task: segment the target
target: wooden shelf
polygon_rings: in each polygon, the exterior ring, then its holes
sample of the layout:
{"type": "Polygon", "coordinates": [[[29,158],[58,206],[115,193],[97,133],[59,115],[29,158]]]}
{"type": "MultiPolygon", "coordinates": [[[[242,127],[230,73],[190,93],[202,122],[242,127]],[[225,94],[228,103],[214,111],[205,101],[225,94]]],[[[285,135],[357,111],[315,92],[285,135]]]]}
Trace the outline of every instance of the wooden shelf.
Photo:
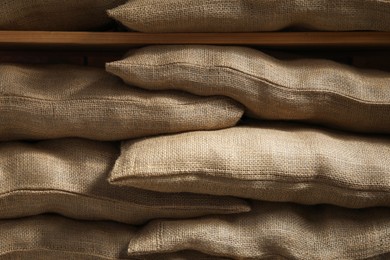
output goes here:
{"type": "Polygon", "coordinates": [[[100,49],[114,50],[112,49],[125,49],[140,45],[163,44],[204,44],[227,45],[251,45],[263,47],[280,48],[300,48],[304,47],[315,48],[328,48],[332,47],[341,48],[370,48],[368,49],[381,48],[390,49],[390,33],[384,32],[283,32],[261,33],[181,33],[153,34],[129,32],[51,32],[29,31],[0,31],[0,48],[5,49],[100,49]]]}

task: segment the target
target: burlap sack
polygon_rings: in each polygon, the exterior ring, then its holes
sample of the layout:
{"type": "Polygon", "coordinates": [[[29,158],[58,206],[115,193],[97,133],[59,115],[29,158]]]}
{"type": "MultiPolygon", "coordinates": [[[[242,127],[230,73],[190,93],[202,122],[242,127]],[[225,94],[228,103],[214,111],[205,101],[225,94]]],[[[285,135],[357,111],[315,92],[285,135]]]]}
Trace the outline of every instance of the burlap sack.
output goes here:
{"type": "Polygon", "coordinates": [[[200,0],[130,0],[128,3],[108,11],[110,16],[132,29],[144,32],[239,32],[272,31],[280,30],[289,27],[297,27],[301,29],[333,31],[372,30],[379,31],[390,31],[390,2],[386,0],[315,0],[306,1],[286,0],[224,0],[220,1],[200,0]]]}
{"type": "Polygon", "coordinates": [[[112,184],[129,186],[164,192],[188,192],[219,195],[225,195],[271,201],[293,202],[307,204],[327,203],[352,208],[379,206],[390,206],[390,138],[383,138],[358,135],[349,135],[342,132],[324,130],[300,125],[277,123],[234,127],[226,130],[192,132],[123,142],[121,155],[116,162],[109,179],[112,184]]]}
{"type": "Polygon", "coordinates": [[[321,124],[361,132],[390,133],[390,73],[358,69],[324,60],[307,60],[283,61],[277,60],[259,51],[243,47],[209,46],[187,46],[152,46],[140,49],[129,53],[127,58],[105,65],[108,71],[121,77],[127,82],[143,88],[154,90],[171,89],[177,89],[204,96],[222,95],[230,97],[240,102],[246,106],[250,115],[258,118],[276,120],[296,120],[321,124]]]}
{"type": "Polygon", "coordinates": [[[243,111],[241,105],[226,97],[200,97],[177,91],[163,91],[155,92],[147,91],[126,85],[122,80],[109,74],[103,70],[79,66],[57,65],[40,66],[0,65],[0,112],[1,116],[0,129],[0,140],[31,139],[46,139],[68,137],[80,137],[98,140],[118,140],[165,133],[171,133],[194,130],[223,128],[235,125],[242,115],[243,111]]]}
{"type": "Polygon", "coordinates": [[[1,239],[0,248],[0,259],[36,259],[40,260],[55,259],[127,259],[126,249],[128,242],[135,234],[135,228],[127,225],[111,222],[101,222],[73,220],[58,216],[52,215],[43,215],[26,218],[0,221],[0,235],[1,239]]]}
{"type": "Polygon", "coordinates": [[[199,253],[187,252],[149,256],[143,256],[131,257],[127,255],[128,242],[135,236],[135,228],[127,225],[111,222],[100,222],[73,220],[58,216],[52,215],[42,215],[26,218],[0,221],[0,235],[1,239],[0,248],[0,259],[4,260],[27,259],[41,260],[56,259],[88,260],[127,259],[142,259],[149,260],[164,259],[168,260],[191,259],[216,259],[213,257],[199,253]]]}
{"type": "Polygon", "coordinates": [[[68,0],[64,1],[52,0],[0,0],[0,30],[47,30],[70,31],[81,30],[98,29],[110,22],[110,19],[106,13],[107,9],[113,8],[125,3],[127,0],[68,0]]]}
{"type": "Polygon", "coordinates": [[[137,233],[129,243],[129,255],[169,252],[188,249],[201,251],[211,255],[231,257],[235,259],[273,259],[277,257],[289,259],[319,259],[323,260],[334,259],[352,260],[363,259],[382,255],[390,252],[390,208],[348,209],[325,205],[311,206],[306,206],[295,204],[283,203],[253,202],[253,211],[246,213],[227,216],[217,216],[200,218],[188,220],[157,220],[150,222],[137,233]]]}
{"type": "Polygon", "coordinates": [[[0,144],[0,218],[14,218],[35,215],[48,212],[55,212],[72,218],[92,220],[112,220],[132,224],[140,224],[155,218],[184,218],[212,214],[224,214],[248,211],[249,207],[243,200],[227,197],[219,197],[191,194],[171,194],[154,192],[124,187],[116,187],[109,184],[107,179],[119,152],[115,144],[78,139],[62,139],[38,142],[33,144],[14,142],[0,144]]]}

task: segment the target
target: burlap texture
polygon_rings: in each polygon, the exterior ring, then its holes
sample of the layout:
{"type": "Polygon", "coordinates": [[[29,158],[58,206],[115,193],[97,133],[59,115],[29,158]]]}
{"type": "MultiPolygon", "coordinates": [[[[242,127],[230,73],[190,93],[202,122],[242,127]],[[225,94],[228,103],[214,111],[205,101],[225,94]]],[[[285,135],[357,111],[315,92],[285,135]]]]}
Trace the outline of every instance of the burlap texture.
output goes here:
{"type": "Polygon", "coordinates": [[[158,260],[209,259],[214,259],[216,258],[195,252],[182,252],[170,254],[162,254],[147,256],[141,256],[131,257],[127,255],[128,242],[134,237],[136,230],[133,226],[111,222],[102,222],[73,220],[54,215],[41,215],[32,217],[19,219],[5,220],[0,220],[0,234],[1,238],[0,249],[0,259],[5,260],[25,259],[44,260],[54,259],[75,260],[104,260],[111,259],[158,260]]]}
{"type": "Polygon", "coordinates": [[[386,0],[312,0],[308,1],[296,0],[220,0],[216,1],[204,0],[130,0],[128,3],[108,11],[109,15],[134,30],[145,32],[243,32],[266,31],[275,31],[290,27],[297,27],[301,29],[333,31],[346,31],[363,30],[390,31],[390,2],[386,0]]]}
{"type": "Polygon", "coordinates": [[[248,114],[254,117],[273,120],[295,120],[316,123],[348,130],[363,132],[390,133],[390,73],[378,71],[358,69],[326,60],[304,59],[289,61],[283,61],[275,59],[257,50],[244,47],[212,46],[186,46],[151,46],[130,52],[124,60],[108,63],[106,67],[108,71],[121,77],[127,82],[146,89],[156,90],[177,89],[204,96],[222,95],[230,97],[240,102],[247,107],[248,114]]]}
{"type": "Polygon", "coordinates": [[[92,259],[122,259],[129,258],[126,253],[126,249],[128,242],[135,234],[135,228],[127,225],[111,222],[100,222],[73,220],[58,216],[52,215],[42,215],[26,218],[0,221],[0,235],[1,239],[0,248],[0,259],[7,259],[92,259]]]}
{"type": "Polygon", "coordinates": [[[135,140],[123,141],[121,154],[116,162],[109,179],[112,184],[129,186],[164,192],[188,192],[219,195],[225,195],[271,201],[293,202],[307,204],[316,204],[325,203],[354,208],[378,206],[390,206],[390,138],[348,134],[336,131],[326,131],[322,129],[286,123],[241,126],[215,131],[202,131],[135,140]]]}
{"type": "MultiPolygon", "coordinates": [[[[37,249],[38,246],[35,247],[34,240],[32,240],[29,248],[27,248],[23,251],[12,251],[4,255],[0,255],[0,260],[22,260],[26,259],[43,260],[59,259],[60,260],[105,260],[109,259],[111,260],[115,259],[146,260],[231,260],[231,258],[220,257],[212,256],[193,251],[180,252],[176,253],[156,254],[130,257],[125,255],[128,243],[128,240],[124,245],[125,248],[124,253],[118,250],[118,254],[122,255],[119,257],[106,257],[107,253],[101,255],[88,251],[85,253],[80,253],[76,252],[78,247],[69,247],[68,251],[54,249],[50,249],[50,246],[54,247],[61,247],[61,244],[45,243],[49,249],[37,249]]],[[[82,251],[90,249],[92,247],[84,247],[83,249],[77,251],[82,251]]],[[[387,260],[387,258],[379,258],[371,260],[387,260]]],[[[77,237],[70,237],[73,239],[77,239],[77,237]]],[[[44,247],[43,242],[41,247],[44,247]]],[[[114,251],[111,248],[110,252],[114,251]]],[[[271,260],[278,260],[274,258],[271,260]]]]}
{"type": "Polygon", "coordinates": [[[282,203],[259,202],[253,201],[253,210],[247,213],[225,216],[217,216],[200,218],[188,220],[157,220],[150,222],[135,235],[129,244],[129,255],[133,255],[160,252],[169,252],[188,249],[201,251],[211,255],[231,257],[235,259],[263,259],[267,257],[274,259],[279,256],[289,259],[319,259],[323,260],[334,259],[353,260],[379,256],[390,252],[390,208],[348,209],[325,205],[311,206],[305,206],[296,204],[282,203]]]}
{"type": "Polygon", "coordinates": [[[116,7],[126,2],[126,0],[67,0],[63,1],[53,0],[11,0],[0,0],[0,30],[49,30],[68,31],[98,29],[110,22],[110,19],[106,13],[107,9],[116,7]]]}
{"type": "Polygon", "coordinates": [[[118,140],[165,133],[171,133],[194,130],[223,128],[235,125],[244,112],[240,104],[226,97],[200,97],[178,91],[161,91],[155,92],[143,90],[127,85],[117,77],[113,76],[101,69],[88,68],[80,66],[58,65],[36,66],[10,65],[0,65],[0,111],[1,115],[0,130],[0,140],[31,139],[47,139],[67,137],[79,137],[98,140],[118,140]]]}
{"type": "Polygon", "coordinates": [[[231,260],[231,258],[219,257],[204,254],[200,252],[194,251],[179,251],[181,252],[177,252],[158,254],[154,254],[139,256],[131,256],[137,260],[144,260],[142,259],[149,260],[231,260]]]}
{"type": "Polygon", "coordinates": [[[14,218],[35,215],[50,212],[58,213],[73,218],[91,220],[112,220],[132,224],[141,224],[151,219],[158,218],[184,218],[212,214],[224,214],[242,212],[250,209],[247,203],[241,200],[229,197],[219,197],[191,194],[171,194],[154,192],[124,187],[116,187],[109,184],[107,179],[119,152],[115,144],[98,142],[80,139],[62,139],[58,140],[44,141],[31,144],[18,142],[0,143],[0,206],[0,218],[14,218]]]}

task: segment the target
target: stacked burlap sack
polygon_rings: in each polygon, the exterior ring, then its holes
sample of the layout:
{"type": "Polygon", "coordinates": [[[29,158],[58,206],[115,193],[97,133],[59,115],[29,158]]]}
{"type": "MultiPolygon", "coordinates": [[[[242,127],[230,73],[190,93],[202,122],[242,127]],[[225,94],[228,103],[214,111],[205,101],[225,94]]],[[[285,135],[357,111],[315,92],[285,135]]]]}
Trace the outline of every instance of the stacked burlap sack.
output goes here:
{"type": "MultiPolygon", "coordinates": [[[[189,46],[150,46],[132,50],[122,60],[108,63],[106,70],[66,65],[35,65],[0,64],[0,259],[384,259],[389,259],[390,253],[390,73],[355,68],[330,61],[313,59],[278,60],[257,50],[244,47],[189,46]]],[[[131,29],[149,32],[270,31],[291,27],[318,30],[389,30],[389,1],[328,1],[199,1],[149,0],[117,1],[70,1],[60,17],[55,1],[22,1],[4,1],[0,27],[20,29],[73,29],[96,28],[109,22],[103,10],[125,3],[108,13],[131,29]],[[60,22],[43,26],[37,13],[51,15],[60,22]],[[22,15],[17,24],[9,17],[9,13],[22,15]]]]}
{"type": "Polygon", "coordinates": [[[66,65],[0,65],[0,162],[0,206],[1,258],[8,259],[242,259],[387,259],[390,249],[390,73],[358,69],[326,60],[302,59],[289,61],[277,60],[257,50],[243,47],[189,46],[151,46],[130,51],[124,59],[106,64],[106,70],[66,65]]]}
{"type": "MultiPolygon", "coordinates": [[[[0,64],[0,140],[0,209],[0,259],[135,259],[127,254],[128,242],[135,237],[135,231],[152,219],[183,219],[203,216],[240,213],[251,211],[248,201],[230,196],[216,196],[188,193],[163,193],[136,188],[113,186],[107,180],[120,154],[119,140],[187,131],[221,129],[235,125],[240,119],[244,111],[244,107],[232,99],[222,96],[202,97],[178,91],[148,91],[127,85],[119,78],[99,69],[66,65],[52,65],[36,66],[0,64]]],[[[180,252],[176,254],[159,255],[157,259],[176,257],[200,257],[201,253],[180,252]]]]}
{"type": "Polygon", "coordinates": [[[27,30],[50,31],[74,31],[97,30],[103,30],[112,28],[113,21],[107,14],[107,9],[114,8],[126,3],[126,0],[0,0],[0,30],[27,30]]]}
{"type": "Polygon", "coordinates": [[[390,31],[390,5],[389,0],[257,0],[130,0],[125,3],[108,11],[109,16],[117,20],[132,30],[144,32],[246,32],[292,30],[339,31],[390,31]]]}
{"type": "Polygon", "coordinates": [[[130,51],[124,59],[105,65],[108,71],[121,77],[126,83],[153,91],[179,90],[205,97],[225,96],[241,103],[245,108],[245,116],[252,119],[239,122],[236,126],[219,130],[195,131],[122,141],[120,154],[110,174],[109,180],[112,185],[145,189],[157,192],[189,192],[197,194],[245,198],[250,201],[251,211],[246,213],[212,216],[183,220],[154,220],[138,231],[129,243],[128,252],[131,256],[187,250],[195,250],[215,256],[237,259],[387,259],[390,249],[390,74],[386,72],[358,69],[331,61],[314,59],[278,60],[257,50],[244,47],[188,46],[152,46],[130,51]]]}
{"type": "Polygon", "coordinates": [[[131,30],[143,32],[245,32],[291,30],[342,31],[390,31],[390,3],[386,0],[313,0],[309,1],[295,0],[81,0],[68,0],[64,1],[56,0],[0,0],[0,30],[43,30],[66,31],[101,30],[112,28],[112,23],[114,19],[131,30]]]}

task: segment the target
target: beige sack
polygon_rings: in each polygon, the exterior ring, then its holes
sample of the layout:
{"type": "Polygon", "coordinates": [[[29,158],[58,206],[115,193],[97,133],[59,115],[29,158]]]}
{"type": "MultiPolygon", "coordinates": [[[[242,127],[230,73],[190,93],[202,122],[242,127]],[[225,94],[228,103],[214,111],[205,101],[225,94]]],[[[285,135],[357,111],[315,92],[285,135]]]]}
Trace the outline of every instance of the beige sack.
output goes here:
{"type": "Polygon", "coordinates": [[[110,22],[110,19],[106,13],[107,9],[116,7],[126,2],[126,0],[63,0],[65,1],[53,0],[0,0],[0,30],[43,30],[68,31],[98,29],[110,22]]]}
{"type": "Polygon", "coordinates": [[[224,214],[248,211],[249,207],[243,200],[227,197],[219,197],[191,194],[170,194],[154,192],[124,187],[116,187],[109,184],[107,179],[119,152],[114,144],[97,142],[79,139],[62,139],[60,140],[44,141],[32,144],[13,142],[0,144],[0,218],[14,218],[35,215],[50,212],[58,213],[72,218],[92,220],[112,220],[132,224],[140,224],[155,218],[184,218],[212,214],[224,214]]]}
{"type": "Polygon", "coordinates": [[[379,31],[390,31],[390,2],[386,0],[312,0],[308,1],[286,0],[221,0],[217,1],[203,0],[130,0],[128,3],[108,11],[110,16],[119,21],[131,29],[144,32],[239,32],[272,31],[280,30],[289,27],[295,27],[313,30],[336,31],[370,30],[379,31]]]}
{"type": "Polygon", "coordinates": [[[272,259],[279,257],[289,259],[319,259],[323,260],[334,259],[352,260],[363,259],[382,255],[390,252],[390,208],[347,209],[331,206],[305,206],[296,204],[257,202],[253,201],[253,211],[246,213],[228,216],[217,216],[200,218],[188,220],[155,220],[143,227],[129,243],[129,255],[169,252],[187,249],[201,251],[208,254],[230,257],[237,259],[263,259],[268,257],[272,259]]]}
{"type": "Polygon", "coordinates": [[[194,252],[182,252],[170,254],[131,257],[127,255],[128,242],[135,236],[135,228],[127,225],[111,222],[100,222],[75,220],[53,215],[42,215],[26,218],[0,221],[0,235],[1,239],[0,248],[0,259],[5,260],[25,259],[44,260],[54,259],[79,260],[96,260],[119,259],[148,260],[154,260],[158,259],[163,260],[215,259],[217,258],[194,252]]]}
{"type": "Polygon", "coordinates": [[[377,206],[390,206],[390,138],[371,137],[360,135],[350,135],[335,131],[331,131],[284,123],[233,127],[229,129],[214,131],[199,131],[123,142],[121,154],[110,175],[110,183],[130,186],[164,192],[188,192],[219,195],[226,195],[270,201],[279,201],[312,204],[326,203],[354,208],[377,206]]]}
{"type": "Polygon", "coordinates": [[[316,123],[349,130],[363,132],[390,133],[390,73],[357,69],[325,60],[307,60],[285,61],[277,60],[257,50],[243,47],[209,46],[187,46],[151,46],[130,52],[125,60],[108,63],[106,67],[108,71],[121,77],[127,82],[143,88],[154,90],[171,89],[183,90],[195,94],[205,96],[222,95],[230,97],[240,102],[247,107],[249,115],[257,118],[275,120],[295,120],[316,123]]]}
{"type": "Polygon", "coordinates": [[[98,140],[118,140],[158,134],[180,132],[193,130],[216,129],[228,127],[235,125],[242,115],[243,111],[241,105],[225,97],[200,97],[177,91],[165,91],[155,92],[147,91],[126,85],[118,78],[111,75],[103,70],[78,66],[56,65],[40,66],[0,65],[0,112],[1,116],[0,127],[0,140],[31,139],[46,139],[68,137],[80,137],[98,140]]]}
{"type": "Polygon", "coordinates": [[[58,216],[52,215],[43,215],[33,217],[0,221],[0,235],[1,239],[0,248],[0,259],[35,259],[39,260],[56,259],[122,259],[128,259],[126,249],[128,242],[135,234],[135,228],[127,225],[111,222],[101,222],[73,220],[58,216]]]}

